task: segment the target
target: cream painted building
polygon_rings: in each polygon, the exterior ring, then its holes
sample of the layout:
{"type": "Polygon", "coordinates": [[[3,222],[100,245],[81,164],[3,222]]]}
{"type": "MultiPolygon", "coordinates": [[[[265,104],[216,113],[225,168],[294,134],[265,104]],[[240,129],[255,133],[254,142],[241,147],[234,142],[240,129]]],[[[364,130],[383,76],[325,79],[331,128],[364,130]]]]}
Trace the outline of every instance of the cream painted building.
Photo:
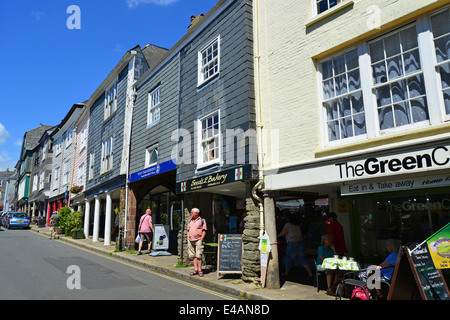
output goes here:
{"type": "Polygon", "coordinates": [[[280,209],[302,208],[307,251],[313,255],[322,233],[327,232],[323,212],[335,211],[344,229],[348,254],[365,261],[379,260],[385,256],[385,240],[394,239],[401,243],[422,241],[450,220],[450,1],[436,0],[286,0],[282,1],[254,0],[255,67],[257,102],[257,115],[262,128],[262,147],[265,195],[280,209]]]}

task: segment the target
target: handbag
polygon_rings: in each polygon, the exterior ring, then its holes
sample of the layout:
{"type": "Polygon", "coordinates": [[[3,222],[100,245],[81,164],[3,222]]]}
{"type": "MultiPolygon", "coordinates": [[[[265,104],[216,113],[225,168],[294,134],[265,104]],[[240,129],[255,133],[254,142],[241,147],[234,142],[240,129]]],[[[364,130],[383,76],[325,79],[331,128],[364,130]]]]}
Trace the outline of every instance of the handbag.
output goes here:
{"type": "Polygon", "coordinates": [[[368,300],[368,297],[370,294],[368,289],[365,285],[364,288],[358,287],[357,287],[358,286],[354,287],[353,292],[352,290],[351,300],[368,300]]]}

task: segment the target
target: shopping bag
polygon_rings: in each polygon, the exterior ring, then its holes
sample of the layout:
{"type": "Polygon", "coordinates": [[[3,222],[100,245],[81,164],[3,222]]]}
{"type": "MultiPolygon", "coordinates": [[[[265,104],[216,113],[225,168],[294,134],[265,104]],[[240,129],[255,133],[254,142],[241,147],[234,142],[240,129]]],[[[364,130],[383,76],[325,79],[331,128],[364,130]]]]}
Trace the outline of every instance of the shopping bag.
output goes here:
{"type": "Polygon", "coordinates": [[[369,294],[370,294],[368,288],[365,286],[364,288],[358,287],[354,287],[350,300],[368,300],[369,294]]]}
{"type": "Polygon", "coordinates": [[[140,240],[140,235],[138,234],[135,240],[136,243],[140,243],[141,239],[140,240]]]}

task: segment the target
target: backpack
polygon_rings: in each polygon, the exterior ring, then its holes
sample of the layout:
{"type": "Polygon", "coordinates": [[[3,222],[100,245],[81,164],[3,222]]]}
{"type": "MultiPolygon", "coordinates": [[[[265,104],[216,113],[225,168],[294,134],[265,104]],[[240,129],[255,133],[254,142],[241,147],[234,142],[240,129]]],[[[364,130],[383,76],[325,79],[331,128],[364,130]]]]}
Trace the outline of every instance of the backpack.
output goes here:
{"type": "MultiPolygon", "coordinates": [[[[205,219],[201,218],[201,225],[203,228],[205,221],[205,219]]],[[[191,218],[188,223],[189,224],[192,220],[191,218]]]]}

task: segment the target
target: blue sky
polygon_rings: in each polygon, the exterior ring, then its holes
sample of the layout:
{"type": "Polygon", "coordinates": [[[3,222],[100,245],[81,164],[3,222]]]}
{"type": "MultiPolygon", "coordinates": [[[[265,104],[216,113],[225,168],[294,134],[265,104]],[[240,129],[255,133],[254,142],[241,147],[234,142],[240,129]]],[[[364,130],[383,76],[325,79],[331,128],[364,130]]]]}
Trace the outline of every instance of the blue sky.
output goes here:
{"type": "Polygon", "coordinates": [[[73,104],[87,100],[128,50],[138,45],[144,46],[149,43],[169,49],[185,34],[190,23],[190,16],[208,12],[218,1],[216,0],[27,0],[0,0],[0,170],[13,169],[19,158],[24,133],[43,124],[52,126],[59,124],[73,104]],[[69,29],[66,21],[73,22],[74,12],[66,10],[72,5],[76,5],[80,10],[80,29],[69,29]]]}

